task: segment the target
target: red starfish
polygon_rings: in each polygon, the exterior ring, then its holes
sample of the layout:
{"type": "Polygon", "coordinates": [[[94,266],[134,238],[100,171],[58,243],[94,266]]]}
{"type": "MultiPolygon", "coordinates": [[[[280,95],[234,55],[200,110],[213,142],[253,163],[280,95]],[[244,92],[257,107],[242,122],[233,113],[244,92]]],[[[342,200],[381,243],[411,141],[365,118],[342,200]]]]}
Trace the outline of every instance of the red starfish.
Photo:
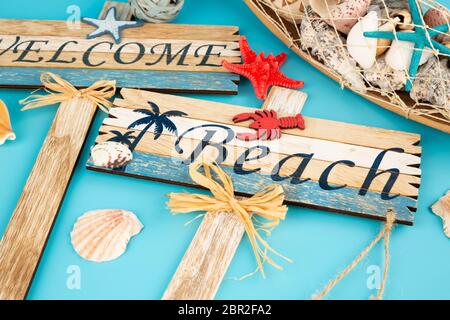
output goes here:
{"type": "Polygon", "coordinates": [[[260,99],[265,99],[270,86],[279,86],[294,89],[303,88],[304,82],[288,78],[281,72],[279,70],[282,64],[287,60],[287,53],[282,53],[276,56],[271,54],[266,58],[263,52],[258,55],[250,47],[245,36],[241,36],[239,42],[243,60],[243,64],[233,64],[223,60],[223,67],[234,73],[236,73],[248,78],[252,82],[256,96],[260,99]]]}

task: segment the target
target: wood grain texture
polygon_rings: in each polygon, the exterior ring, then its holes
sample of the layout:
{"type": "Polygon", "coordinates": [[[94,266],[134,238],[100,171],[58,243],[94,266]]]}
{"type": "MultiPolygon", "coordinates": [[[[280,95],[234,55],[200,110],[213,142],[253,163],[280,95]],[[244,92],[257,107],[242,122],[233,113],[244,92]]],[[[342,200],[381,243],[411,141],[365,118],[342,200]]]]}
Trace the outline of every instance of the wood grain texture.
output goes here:
{"type": "Polygon", "coordinates": [[[81,98],[75,98],[61,104],[49,132],[25,186],[16,208],[0,243],[0,299],[24,299],[26,295],[42,253],[63,199],[75,165],[96,110],[96,105],[89,100],[81,98]]]}
{"type": "MultiPolygon", "coordinates": [[[[142,27],[136,28],[125,29],[122,34],[124,39],[161,39],[168,40],[172,39],[187,40],[239,41],[239,27],[235,26],[190,25],[182,24],[159,24],[145,23],[142,27]]],[[[5,35],[19,35],[38,36],[83,37],[95,30],[95,27],[82,23],[80,29],[68,29],[65,21],[49,20],[28,20],[0,19],[0,34],[5,35]]],[[[107,35],[96,38],[102,40],[111,40],[110,36],[107,35]]]]}
{"type": "Polygon", "coordinates": [[[177,269],[162,298],[164,300],[210,300],[214,298],[239,245],[245,231],[243,223],[232,213],[207,213],[204,218],[182,260],[177,269]]]}
{"type": "MultiPolygon", "coordinates": [[[[97,142],[110,139],[112,129],[124,133],[130,130],[142,137],[135,151],[136,157],[122,172],[105,170],[114,173],[191,185],[191,181],[182,168],[202,143],[209,128],[213,128],[214,134],[209,136],[210,141],[224,147],[227,151],[225,159],[218,162],[233,175],[236,185],[236,190],[244,195],[250,195],[265,185],[276,182],[285,188],[287,201],[294,204],[303,205],[379,219],[384,218],[388,208],[393,207],[400,216],[399,221],[406,224],[412,224],[419,194],[421,180],[419,135],[305,117],[306,130],[292,129],[283,131],[282,138],[274,141],[241,141],[234,136],[238,132],[249,132],[248,122],[233,124],[232,119],[235,114],[256,111],[250,108],[130,89],[121,89],[123,99],[116,99],[109,118],[104,119],[97,142]],[[134,109],[149,109],[149,102],[156,103],[162,113],[177,110],[185,113],[184,117],[172,117],[171,120],[177,129],[176,134],[164,129],[159,137],[154,135],[155,126],[144,132],[143,124],[129,129],[130,125],[143,116],[134,109]],[[243,169],[256,171],[244,174],[235,166],[238,161],[243,161],[243,169]],[[155,166],[156,161],[167,166],[168,175],[155,166]],[[331,128],[336,134],[342,141],[326,133],[331,128]],[[268,151],[264,156],[257,158],[263,147],[268,151]],[[253,148],[250,154],[243,156],[249,148],[253,148]],[[310,155],[311,161],[304,161],[310,155]],[[168,156],[173,163],[169,164],[168,156]],[[298,179],[292,179],[295,174],[298,179]]],[[[298,91],[274,87],[262,107],[279,110],[280,116],[297,113],[293,110],[306,102],[306,95],[298,91]]],[[[219,149],[206,145],[195,157],[196,161],[218,159],[219,149]]],[[[101,169],[87,165],[96,171],[101,169]]]]}
{"type": "MultiPolygon", "coordinates": [[[[155,134],[149,130],[144,136],[134,151],[143,153],[160,155],[166,157],[171,157],[180,161],[186,160],[186,156],[192,153],[201,141],[187,138],[183,140],[182,147],[185,153],[181,154],[174,152],[173,147],[177,139],[174,135],[163,134],[155,144],[155,134]]],[[[338,166],[329,175],[328,182],[334,185],[354,187],[359,189],[363,184],[369,172],[369,168],[338,166]]],[[[406,196],[418,196],[418,189],[415,185],[420,184],[420,178],[413,175],[400,174],[396,182],[391,191],[394,194],[398,194],[406,196]]],[[[273,169],[273,165],[289,155],[272,152],[267,156],[257,160],[246,162],[243,167],[246,170],[260,169],[261,173],[270,175],[273,169]]],[[[316,159],[311,159],[301,178],[308,178],[313,181],[318,182],[322,173],[332,163],[316,159]]],[[[131,131],[135,137],[141,132],[137,130],[130,130],[118,127],[103,125],[100,129],[100,133],[95,142],[99,143],[107,141],[115,137],[110,131],[117,131],[123,134],[131,131]]],[[[234,147],[233,152],[229,152],[228,157],[221,164],[222,166],[233,167],[239,156],[245,152],[246,148],[242,147],[234,147]]],[[[288,176],[293,174],[303,159],[299,158],[294,158],[289,161],[281,168],[280,173],[283,176],[288,176]]],[[[383,174],[374,179],[369,190],[376,192],[382,192],[390,175],[383,174]]],[[[204,152],[196,162],[200,162],[203,159],[216,159],[218,155],[217,150],[211,148],[208,152],[204,152]]]]}
{"type": "MultiPolygon", "coordinates": [[[[182,65],[174,63],[168,63],[167,56],[160,60],[160,55],[153,55],[147,54],[137,62],[132,64],[120,64],[115,60],[114,53],[100,52],[95,52],[90,54],[90,61],[94,64],[102,64],[99,66],[88,66],[82,61],[84,53],[83,51],[69,52],[65,52],[59,56],[59,60],[70,61],[75,60],[71,63],[67,63],[55,62],[51,60],[54,56],[56,52],[44,51],[35,56],[44,59],[38,64],[34,62],[19,62],[15,60],[22,51],[15,53],[8,52],[0,56],[0,66],[9,67],[23,67],[34,68],[38,66],[42,68],[88,69],[101,69],[124,70],[147,70],[170,71],[205,72],[221,72],[228,73],[225,68],[221,67],[221,63],[225,60],[231,63],[240,63],[241,57],[212,57],[208,58],[208,63],[212,66],[199,66],[203,58],[202,56],[189,55],[184,58],[182,65]],[[159,62],[155,64],[150,64],[157,61],[159,62]]],[[[138,54],[134,53],[122,53],[119,58],[126,62],[135,60],[138,54]]]]}
{"type": "Polygon", "coordinates": [[[231,94],[236,94],[240,77],[232,73],[194,72],[158,71],[129,70],[87,69],[53,68],[2,67],[0,67],[0,87],[36,88],[41,86],[40,75],[44,72],[51,72],[59,75],[79,88],[87,87],[99,79],[117,80],[117,87],[127,87],[139,89],[150,89],[162,92],[211,93],[231,94]]]}
{"type": "MultiPolygon", "coordinates": [[[[267,146],[272,152],[291,155],[299,152],[307,154],[314,154],[314,158],[325,161],[333,162],[341,160],[349,160],[354,162],[358,167],[369,168],[373,165],[374,159],[384,150],[376,148],[371,148],[363,146],[351,145],[344,143],[304,137],[283,133],[282,137],[275,141],[243,141],[235,137],[226,145],[237,147],[267,146]]],[[[420,157],[406,153],[388,152],[380,165],[380,169],[387,170],[393,168],[398,168],[401,173],[420,175],[421,169],[413,166],[420,163],[420,157]]],[[[117,127],[126,128],[143,116],[128,108],[113,108],[109,111],[111,117],[104,120],[103,124],[117,127]]],[[[185,117],[172,118],[171,120],[176,126],[180,134],[187,132],[190,128],[195,127],[206,126],[212,123],[211,121],[206,121],[201,118],[196,119],[189,115],[185,117]]],[[[251,132],[254,130],[234,125],[230,118],[225,125],[232,130],[235,134],[251,132]]],[[[191,133],[189,137],[200,140],[204,138],[206,129],[202,129],[191,133]]],[[[218,134],[210,139],[214,142],[219,143],[224,140],[224,135],[218,134]]],[[[166,104],[170,105],[173,101],[167,96],[166,104]]],[[[142,130],[146,125],[140,125],[135,129],[142,130]]]]}
{"type": "MultiPolygon", "coordinates": [[[[233,213],[218,213],[208,212],[184,257],[170,283],[163,297],[164,300],[203,299],[214,299],[216,293],[234,256],[245,230],[244,225],[233,213]]],[[[292,116],[300,112],[306,99],[305,100],[293,99],[283,101],[286,105],[283,111],[290,110],[292,116]]],[[[274,107],[274,110],[278,110],[284,105],[279,103],[279,107],[274,107]]],[[[300,93],[293,94],[298,97],[300,93]]]]}
{"type": "MultiPolygon", "coordinates": [[[[306,130],[288,129],[282,131],[287,134],[324,140],[344,143],[352,145],[371,147],[381,149],[386,149],[397,147],[404,149],[406,153],[415,154],[420,155],[422,150],[419,144],[421,135],[417,134],[371,127],[348,123],[308,117],[305,115],[306,130]]],[[[114,103],[116,106],[125,108],[148,107],[147,101],[152,101],[159,105],[162,110],[179,110],[188,113],[190,117],[200,119],[222,123],[230,123],[230,119],[238,113],[255,112],[254,108],[189,98],[177,96],[171,96],[169,104],[167,96],[152,92],[144,91],[138,91],[126,88],[121,90],[122,99],[116,99],[114,103]]],[[[237,126],[248,127],[248,122],[234,124],[237,126]]],[[[272,90],[267,101],[271,101],[274,94],[272,90]]]]}
{"type": "MultiPolygon", "coordinates": [[[[379,220],[385,220],[387,209],[394,209],[396,213],[397,223],[408,225],[413,225],[415,212],[417,207],[417,201],[415,197],[408,197],[400,196],[388,201],[381,199],[378,192],[369,192],[364,196],[359,195],[359,189],[348,187],[336,190],[324,190],[316,183],[312,181],[305,182],[300,185],[294,185],[289,179],[276,183],[282,186],[285,192],[286,202],[293,205],[301,206],[379,220]]],[[[112,170],[95,166],[89,161],[87,165],[88,169],[108,173],[132,177],[141,178],[175,184],[185,185],[198,188],[189,176],[188,167],[176,159],[162,156],[135,152],[133,160],[123,171],[112,170]]],[[[274,183],[270,175],[261,174],[253,175],[248,175],[244,178],[240,175],[235,173],[231,167],[221,167],[233,180],[236,192],[240,195],[245,196],[253,195],[265,186],[274,183]]]]}
{"type": "MultiPolygon", "coordinates": [[[[242,60],[238,42],[240,30],[236,27],[218,26],[145,24],[137,28],[127,28],[122,34],[121,43],[116,44],[108,34],[88,40],[86,36],[96,28],[83,22],[80,28],[75,28],[65,21],[20,20],[0,19],[0,86],[11,87],[25,87],[34,88],[41,85],[34,80],[44,71],[52,69],[62,77],[76,79],[72,83],[77,87],[83,87],[84,79],[89,77],[89,81],[101,79],[120,80],[118,86],[144,89],[163,90],[170,92],[185,92],[231,94],[237,94],[238,77],[222,67],[223,59],[232,63],[238,63],[242,60]],[[148,71],[159,71],[155,75],[148,71]]],[[[126,9],[126,3],[120,4],[123,17],[129,19],[126,9]]],[[[105,9],[117,4],[105,3],[105,9]]]]}
{"type": "MultiPolygon", "coordinates": [[[[256,4],[255,0],[243,0],[247,5],[268,29],[287,46],[299,56],[318,70],[327,76],[339,83],[341,82],[341,79],[337,76],[329,71],[323,64],[311,57],[308,53],[303,51],[297,46],[291,44],[295,43],[299,43],[298,39],[294,41],[285,34],[285,30],[291,30],[295,38],[298,38],[298,29],[285,20],[281,21],[273,12],[268,5],[264,11],[256,4]],[[272,12],[271,16],[282,25],[282,27],[271,21],[270,16],[268,16],[266,12],[272,12]]],[[[450,125],[446,122],[434,116],[420,115],[413,113],[409,113],[400,106],[393,103],[387,98],[378,93],[372,92],[366,93],[364,94],[353,91],[357,94],[381,107],[414,121],[415,121],[450,134],[450,125]]],[[[412,108],[415,104],[415,102],[408,98],[407,102],[412,108]]]]}

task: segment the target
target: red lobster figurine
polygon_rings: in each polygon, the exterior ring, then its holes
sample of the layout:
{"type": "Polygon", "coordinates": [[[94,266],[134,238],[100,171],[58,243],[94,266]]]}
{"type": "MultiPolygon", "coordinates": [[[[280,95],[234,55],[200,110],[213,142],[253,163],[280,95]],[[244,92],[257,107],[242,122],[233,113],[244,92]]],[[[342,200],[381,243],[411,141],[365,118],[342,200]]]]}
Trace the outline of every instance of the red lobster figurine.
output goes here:
{"type": "Polygon", "coordinates": [[[248,141],[253,140],[270,140],[279,139],[281,136],[281,129],[287,129],[294,128],[305,129],[305,125],[304,120],[301,114],[294,116],[278,118],[275,110],[265,110],[261,111],[257,111],[253,113],[243,113],[236,115],[233,119],[234,123],[242,122],[251,119],[255,121],[249,125],[249,127],[256,130],[256,133],[237,133],[237,139],[248,141]]]}

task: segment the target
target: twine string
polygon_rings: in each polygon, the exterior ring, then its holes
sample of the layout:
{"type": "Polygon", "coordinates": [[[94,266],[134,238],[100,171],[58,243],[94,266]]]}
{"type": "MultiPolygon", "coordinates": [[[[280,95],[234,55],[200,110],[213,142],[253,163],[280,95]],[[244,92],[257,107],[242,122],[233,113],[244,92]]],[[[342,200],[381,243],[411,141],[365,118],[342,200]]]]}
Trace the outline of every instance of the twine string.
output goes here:
{"type": "Polygon", "coordinates": [[[278,269],[283,269],[267,253],[271,253],[289,262],[293,261],[275,251],[259,233],[261,231],[269,235],[272,229],[278,225],[280,220],[284,220],[287,212],[287,206],[283,205],[284,197],[284,192],[281,186],[277,185],[271,185],[266,187],[250,198],[239,199],[235,198],[234,191],[234,187],[231,178],[216,164],[192,164],[189,168],[189,173],[193,181],[199,185],[211,191],[212,196],[201,194],[173,193],[168,195],[169,199],[167,204],[172,213],[176,214],[203,211],[213,214],[223,212],[233,212],[242,222],[244,226],[257,262],[258,267],[264,278],[265,276],[263,265],[266,262],[278,269]],[[253,219],[253,215],[260,216],[267,221],[260,221],[253,219]],[[202,167],[204,173],[199,172],[202,167]]]}
{"type": "Polygon", "coordinates": [[[57,75],[49,72],[46,72],[41,75],[41,81],[47,94],[48,95],[41,95],[33,94],[19,102],[23,106],[22,111],[60,103],[76,97],[89,99],[99,108],[107,114],[112,104],[108,99],[114,95],[116,90],[116,81],[101,80],[96,82],[88,88],[78,90],[69,82],[57,75]]]}
{"type": "MultiPolygon", "coordinates": [[[[372,69],[364,70],[355,65],[354,70],[365,83],[366,89],[362,91],[355,87],[351,87],[343,74],[329,66],[325,62],[320,60],[321,53],[329,54],[330,50],[337,50],[333,54],[339,55],[344,61],[352,61],[352,58],[348,56],[347,45],[342,39],[334,24],[334,19],[343,20],[341,17],[331,18],[329,5],[326,3],[328,14],[327,20],[308,10],[309,6],[305,3],[303,12],[294,12],[290,6],[279,7],[269,0],[252,0],[260,13],[264,15],[281,36],[288,47],[304,58],[308,58],[309,63],[324,69],[338,81],[342,88],[348,86],[362,96],[383,105],[388,103],[397,112],[408,118],[422,116],[448,124],[450,124],[450,107],[447,98],[444,102],[445,94],[449,90],[435,88],[439,82],[444,83],[449,82],[448,75],[440,60],[450,58],[448,54],[434,52],[434,58],[438,61],[433,64],[436,71],[432,73],[428,72],[418,72],[415,78],[418,82],[413,89],[420,93],[424,86],[434,88],[427,95],[427,99],[419,97],[413,100],[405,96],[405,92],[399,92],[388,79],[385,68],[377,59],[372,69]],[[309,24],[313,22],[322,21],[329,23],[332,30],[335,34],[334,41],[322,42],[316,33],[313,37],[314,47],[309,49],[301,46],[302,33],[296,21],[299,15],[309,24]],[[378,74],[382,79],[386,79],[387,84],[382,87],[368,80],[367,71],[378,74]],[[444,94],[439,103],[432,101],[436,96],[432,92],[440,92],[444,94]]],[[[379,23],[388,23],[393,21],[389,14],[391,10],[385,0],[375,2],[386,15],[379,17],[379,23]]],[[[434,0],[418,0],[417,2],[427,7],[442,10],[438,3],[434,0]]],[[[404,70],[406,79],[414,80],[409,74],[409,70],[404,70]]],[[[411,30],[415,26],[412,22],[407,24],[411,30]]],[[[396,39],[398,30],[393,30],[396,39]]],[[[442,37],[449,34],[440,32],[442,37]]]]}
{"type": "Polygon", "coordinates": [[[372,299],[381,300],[384,293],[389,267],[389,245],[390,237],[395,220],[395,214],[393,210],[389,210],[387,214],[387,219],[383,229],[379,233],[373,241],[351,262],[335,279],[331,280],[325,288],[318,294],[312,297],[315,300],[320,300],[327,296],[330,291],[344,278],[357,266],[360,262],[373,248],[384,236],[385,254],[384,271],[382,280],[378,294],[372,299]]]}

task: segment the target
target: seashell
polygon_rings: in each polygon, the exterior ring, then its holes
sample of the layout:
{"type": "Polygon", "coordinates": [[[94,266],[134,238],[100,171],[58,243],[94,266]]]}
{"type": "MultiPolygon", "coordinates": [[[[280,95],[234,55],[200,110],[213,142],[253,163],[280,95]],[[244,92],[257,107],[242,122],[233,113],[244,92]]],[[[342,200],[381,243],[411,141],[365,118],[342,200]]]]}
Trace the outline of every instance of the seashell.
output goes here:
{"type": "Polygon", "coordinates": [[[107,142],[103,142],[98,144],[92,148],[91,153],[92,160],[95,166],[108,168],[113,169],[121,168],[130,162],[133,158],[132,152],[128,146],[124,144],[116,142],[109,141],[107,142]]]}
{"type": "Polygon", "coordinates": [[[336,0],[310,0],[310,5],[313,11],[315,12],[329,24],[334,27],[339,31],[345,34],[348,34],[352,27],[356,24],[358,20],[366,14],[370,5],[371,0],[342,0],[344,1],[336,0]]]}
{"type": "Polygon", "coordinates": [[[142,230],[143,226],[136,216],[131,212],[123,210],[114,210],[108,209],[106,210],[97,210],[88,212],[78,218],[71,233],[71,242],[76,252],[83,258],[89,261],[100,262],[104,262],[114,260],[121,256],[125,251],[130,238],[136,235],[142,230]]]}
{"type": "Polygon", "coordinates": [[[276,12],[282,17],[290,21],[294,20],[297,25],[302,19],[304,10],[304,6],[303,2],[307,2],[307,0],[270,0],[270,3],[277,9],[276,12]]]}
{"type": "Polygon", "coordinates": [[[311,54],[317,57],[324,65],[338,73],[353,89],[364,93],[366,89],[364,81],[361,75],[358,71],[355,60],[349,56],[348,51],[343,48],[341,44],[345,44],[345,39],[336,33],[334,29],[320,18],[319,16],[313,13],[308,9],[308,15],[311,19],[303,19],[300,26],[300,34],[302,49],[305,50],[311,49],[311,54]]]}
{"type": "Polygon", "coordinates": [[[4,102],[0,99],[0,145],[4,144],[6,140],[15,140],[16,138],[15,133],[13,132],[7,107],[4,102]]]}
{"type": "Polygon", "coordinates": [[[378,31],[378,15],[376,11],[371,11],[357,23],[353,27],[349,33],[347,39],[347,48],[350,54],[360,66],[364,69],[368,69],[376,62],[377,46],[378,40],[375,38],[368,38],[364,36],[364,32],[373,31],[378,31]]]}
{"type": "Polygon", "coordinates": [[[408,10],[404,9],[397,9],[391,11],[390,16],[391,18],[396,21],[396,27],[400,30],[413,30],[414,28],[414,24],[412,20],[411,14],[408,10]]]}
{"type": "Polygon", "coordinates": [[[450,75],[449,60],[442,58],[432,57],[427,63],[419,68],[410,93],[412,99],[417,102],[428,102],[436,106],[440,106],[445,108],[450,116],[450,75]]]}
{"type": "MultiPolygon", "coordinates": [[[[450,23],[450,10],[445,7],[441,5],[438,5],[437,7],[431,8],[427,11],[423,17],[424,21],[428,26],[432,28],[439,25],[446,24],[450,23]]],[[[436,40],[440,42],[449,42],[450,40],[450,33],[445,34],[437,35],[436,40]]]]}
{"type": "MultiPolygon", "coordinates": [[[[391,67],[396,70],[404,70],[408,71],[409,69],[414,48],[414,43],[405,41],[397,40],[393,40],[389,49],[386,54],[386,63],[391,67]]],[[[434,55],[431,49],[425,48],[420,61],[419,66],[425,63],[434,55]]],[[[408,30],[403,32],[409,32],[408,30]]]]}
{"type": "Polygon", "coordinates": [[[450,238],[450,189],[445,196],[444,196],[437,202],[431,208],[433,212],[443,220],[443,229],[446,236],[450,238]]]}
{"type": "Polygon", "coordinates": [[[370,68],[364,71],[364,76],[367,81],[373,85],[379,87],[383,91],[390,92],[400,90],[404,88],[407,80],[407,73],[402,70],[395,70],[386,64],[384,56],[377,59],[375,64],[370,68]]]}

